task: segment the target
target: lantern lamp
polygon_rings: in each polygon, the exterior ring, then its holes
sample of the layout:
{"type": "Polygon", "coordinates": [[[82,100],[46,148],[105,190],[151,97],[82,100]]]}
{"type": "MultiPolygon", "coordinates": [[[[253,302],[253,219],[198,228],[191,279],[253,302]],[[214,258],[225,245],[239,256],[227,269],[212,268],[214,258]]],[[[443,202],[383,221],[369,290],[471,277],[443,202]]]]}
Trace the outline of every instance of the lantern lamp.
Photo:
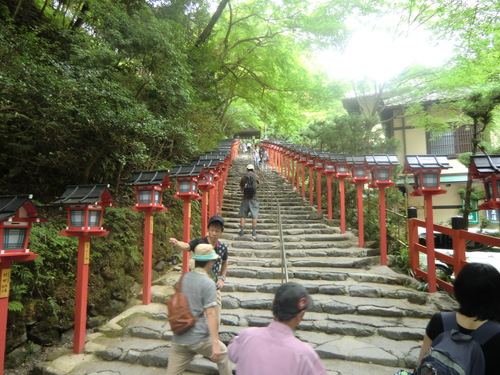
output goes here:
{"type": "Polygon", "coordinates": [[[477,208],[482,209],[490,210],[495,209],[500,209],[500,155],[470,155],[471,162],[470,167],[470,174],[472,179],[477,179],[482,181],[484,185],[486,194],[486,201],[477,208]]]}
{"type": "Polygon", "coordinates": [[[75,185],[67,186],[66,190],[62,195],[60,199],[54,203],[66,204],[68,213],[68,227],[61,234],[67,236],[78,236],[84,233],[95,236],[100,236],[109,234],[102,227],[102,223],[104,208],[112,205],[111,196],[108,189],[109,185],[100,184],[102,185],[75,185]]]}
{"type": "Polygon", "coordinates": [[[420,196],[427,192],[428,192],[434,195],[446,193],[446,190],[442,189],[440,185],[441,170],[450,168],[449,162],[447,156],[441,155],[408,155],[405,160],[405,164],[403,172],[408,174],[410,173],[414,174],[414,192],[409,194],[413,196],[420,196]]]}
{"type": "Polygon", "coordinates": [[[349,172],[349,167],[346,160],[347,160],[348,155],[337,154],[335,155],[331,155],[331,159],[335,166],[336,167],[335,178],[340,179],[345,179],[351,177],[350,170],[349,172]]]}
{"type": "Polygon", "coordinates": [[[350,155],[346,155],[346,162],[351,171],[352,180],[349,182],[354,183],[367,183],[370,179],[370,175],[366,165],[364,156],[350,155]]]}
{"type": "Polygon", "coordinates": [[[163,193],[164,188],[172,188],[168,175],[169,171],[167,170],[160,170],[158,171],[136,172],[132,174],[127,184],[135,187],[136,191],[136,205],[131,209],[137,211],[144,211],[152,209],[155,212],[166,211],[167,209],[162,205],[163,193]]]}
{"type": "Polygon", "coordinates": [[[325,168],[326,160],[326,153],[318,153],[314,159],[314,169],[319,172],[323,172],[325,168]]]}
{"type": "Polygon", "coordinates": [[[379,187],[384,188],[394,186],[395,182],[391,181],[391,174],[392,170],[395,166],[400,165],[396,155],[366,155],[365,158],[366,164],[370,171],[371,175],[371,184],[368,186],[371,188],[377,188],[379,187]]]}
{"type": "Polygon", "coordinates": [[[198,177],[203,167],[204,166],[198,165],[188,165],[186,166],[175,167],[172,169],[171,178],[172,178],[177,180],[177,194],[174,195],[174,198],[185,199],[196,199],[201,198],[197,191],[198,189],[198,177]]]}
{"type": "Polygon", "coordinates": [[[336,159],[335,155],[329,154],[328,153],[324,155],[324,168],[323,173],[328,175],[332,175],[332,176],[336,174],[336,165],[333,160],[337,160],[336,159]]]}
{"type": "Polygon", "coordinates": [[[32,202],[32,195],[6,196],[0,196],[0,257],[5,254],[13,255],[19,253],[29,253],[28,244],[32,222],[46,222],[47,220],[39,216],[36,208],[32,202]]]}

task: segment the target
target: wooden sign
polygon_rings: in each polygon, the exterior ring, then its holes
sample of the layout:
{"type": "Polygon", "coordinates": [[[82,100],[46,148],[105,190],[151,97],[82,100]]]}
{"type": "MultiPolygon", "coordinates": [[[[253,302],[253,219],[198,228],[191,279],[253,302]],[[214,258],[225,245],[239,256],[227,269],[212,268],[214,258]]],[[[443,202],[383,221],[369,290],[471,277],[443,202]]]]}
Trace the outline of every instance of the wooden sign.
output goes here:
{"type": "Polygon", "coordinates": [[[11,269],[3,269],[1,270],[0,279],[0,298],[8,298],[9,296],[10,285],[11,269]]]}
{"type": "Polygon", "coordinates": [[[90,262],[90,241],[86,241],[84,247],[84,264],[89,264],[90,262]]]}

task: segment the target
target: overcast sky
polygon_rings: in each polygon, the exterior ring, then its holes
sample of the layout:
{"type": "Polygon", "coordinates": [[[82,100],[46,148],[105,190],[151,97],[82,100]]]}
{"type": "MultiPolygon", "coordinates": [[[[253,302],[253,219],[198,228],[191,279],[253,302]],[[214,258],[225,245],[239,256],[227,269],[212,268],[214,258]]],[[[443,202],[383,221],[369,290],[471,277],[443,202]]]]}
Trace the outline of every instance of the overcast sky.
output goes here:
{"type": "Polygon", "coordinates": [[[355,31],[346,47],[345,51],[341,52],[332,50],[321,52],[318,56],[317,62],[322,67],[327,70],[331,78],[342,78],[350,80],[360,80],[364,78],[369,78],[379,82],[383,82],[398,74],[409,65],[414,62],[429,66],[440,66],[452,55],[452,43],[438,42],[430,38],[430,33],[420,29],[414,30],[404,30],[401,36],[396,37],[396,26],[391,28],[389,19],[381,20],[363,20],[364,24],[360,24],[359,19],[350,21],[349,26],[355,31]]]}

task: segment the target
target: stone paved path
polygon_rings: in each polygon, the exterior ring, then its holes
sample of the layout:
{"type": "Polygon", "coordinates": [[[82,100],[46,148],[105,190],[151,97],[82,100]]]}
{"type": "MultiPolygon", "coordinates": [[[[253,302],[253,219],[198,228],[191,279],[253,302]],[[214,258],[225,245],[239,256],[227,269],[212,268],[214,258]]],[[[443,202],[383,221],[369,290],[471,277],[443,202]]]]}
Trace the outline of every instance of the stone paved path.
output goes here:
{"type": "MultiPolygon", "coordinates": [[[[230,248],[228,278],[223,290],[223,310],[220,331],[221,339],[227,343],[244,328],[251,326],[266,326],[272,319],[270,307],[274,292],[281,282],[282,272],[279,235],[277,226],[276,199],[280,202],[284,244],[290,280],[302,283],[316,301],[313,311],[305,313],[305,318],[296,331],[297,336],[314,347],[331,375],[352,375],[367,373],[374,375],[390,375],[402,368],[414,367],[427,320],[434,312],[453,309],[454,302],[443,293],[430,294],[418,291],[416,281],[381,265],[377,250],[357,248],[358,241],[351,233],[340,234],[338,227],[328,225],[305,200],[297,195],[283,177],[273,171],[257,171],[263,182],[259,190],[260,214],[256,237],[251,236],[251,220],[247,219],[246,235],[238,237],[239,221],[237,215],[240,199],[238,182],[251,158],[245,154],[236,158],[231,167],[224,197],[223,215],[226,219],[226,229],[222,238],[230,248]]],[[[61,348],[35,370],[39,375],[82,375],[86,374],[115,375],[157,375],[165,373],[172,333],[169,329],[164,302],[181,273],[174,271],[155,281],[152,293],[153,303],[144,307],[139,300],[124,312],[88,335],[84,354],[73,355],[70,348],[61,348]]],[[[200,357],[191,363],[186,374],[217,374],[216,366],[206,359],[200,357]]]]}

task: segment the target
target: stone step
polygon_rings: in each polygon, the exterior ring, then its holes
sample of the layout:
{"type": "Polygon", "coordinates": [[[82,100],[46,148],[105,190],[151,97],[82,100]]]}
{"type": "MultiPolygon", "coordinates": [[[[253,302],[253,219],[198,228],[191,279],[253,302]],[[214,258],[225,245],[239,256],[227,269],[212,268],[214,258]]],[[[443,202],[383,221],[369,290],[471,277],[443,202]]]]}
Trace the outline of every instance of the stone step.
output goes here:
{"type": "MultiPolygon", "coordinates": [[[[355,258],[374,256],[378,256],[380,250],[372,249],[352,248],[350,247],[345,249],[331,248],[298,249],[286,249],[286,257],[289,259],[297,258],[324,257],[345,257],[349,256],[355,258]]],[[[251,258],[281,258],[281,253],[278,244],[270,244],[267,248],[263,248],[255,250],[245,246],[240,249],[233,245],[234,246],[229,247],[228,253],[230,258],[236,257],[240,258],[244,257],[251,258]]],[[[269,245],[267,242],[265,245],[269,245]]]]}
{"type": "MultiPolygon", "coordinates": [[[[379,318],[366,316],[363,322],[356,321],[355,316],[348,314],[329,316],[325,319],[324,315],[308,311],[296,331],[297,337],[313,346],[322,359],[339,360],[383,366],[409,368],[413,366],[410,354],[420,348],[416,340],[422,340],[426,320],[407,317],[396,318],[392,317],[379,318]],[[374,344],[383,341],[383,347],[374,344]]],[[[102,362],[120,364],[119,367],[138,366],[166,368],[168,361],[168,351],[171,345],[172,335],[165,315],[158,312],[152,315],[139,314],[128,316],[114,322],[112,327],[103,326],[101,332],[90,335],[91,344],[86,346],[86,354],[99,360],[93,365],[104,366],[102,362]]],[[[235,315],[249,326],[265,326],[273,319],[269,310],[248,312],[241,309],[237,312],[232,310],[222,310],[229,312],[223,314],[222,321],[230,324],[220,326],[221,340],[227,343],[245,327],[233,325],[235,315]]],[[[216,366],[197,355],[196,360],[188,367],[189,371],[205,374],[217,373],[216,366]]],[[[332,371],[337,370],[326,363],[341,366],[341,362],[325,362],[325,366],[332,371]]],[[[78,374],[73,370],[70,374],[78,374]]],[[[102,370],[104,367],[95,367],[102,370]]]]}
{"type": "MultiPolygon", "coordinates": [[[[371,283],[406,286],[416,288],[419,283],[415,280],[407,276],[389,273],[385,273],[377,272],[377,268],[384,266],[373,266],[368,269],[350,269],[328,270],[321,268],[296,268],[289,270],[289,278],[299,282],[303,282],[313,280],[342,281],[349,279],[359,282],[367,282],[371,283]]],[[[281,270],[277,267],[274,268],[270,267],[258,270],[252,268],[242,267],[234,268],[228,268],[228,276],[232,277],[256,279],[264,279],[267,271],[270,277],[281,270]]]]}
{"type": "MultiPolygon", "coordinates": [[[[326,244],[330,242],[333,243],[344,242],[346,245],[351,246],[353,237],[348,234],[340,234],[336,233],[332,234],[327,234],[317,233],[319,234],[301,235],[294,236],[288,235],[283,238],[284,243],[290,244],[289,248],[294,248],[293,243],[302,243],[309,242],[313,243],[315,247],[318,246],[318,243],[323,243],[323,247],[336,246],[334,245],[326,244]]],[[[252,231],[245,228],[245,232],[243,236],[239,236],[237,231],[233,231],[225,233],[224,239],[246,241],[251,240],[261,242],[277,242],[280,238],[277,236],[265,235],[265,231],[260,232],[257,226],[257,238],[252,237],[251,232],[252,231]]]]}
{"type": "MultiPolygon", "coordinates": [[[[313,298],[316,294],[331,295],[347,295],[352,297],[369,298],[405,299],[414,304],[423,305],[430,302],[428,293],[423,292],[398,285],[391,285],[361,281],[349,278],[343,280],[339,280],[332,284],[331,282],[322,280],[311,280],[303,284],[313,298]]],[[[272,284],[270,280],[266,279],[257,279],[227,278],[221,293],[231,292],[262,293],[274,293],[279,284],[272,284]]]]}
{"type": "MultiPolygon", "coordinates": [[[[326,227],[324,228],[292,229],[282,229],[283,235],[296,235],[294,236],[305,234],[338,234],[338,229],[330,227],[326,227]]],[[[265,228],[265,227],[259,224],[258,227],[259,233],[270,236],[279,236],[279,231],[276,229],[265,228]]],[[[227,233],[237,233],[240,228],[238,223],[238,228],[226,229],[227,233]]],[[[252,228],[251,227],[251,223],[247,223],[249,224],[245,226],[245,230],[252,228]]],[[[275,224],[273,228],[276,228],[275,224]]]]}
{"type": "MultiPolygon", "coordinates": [[[[342,295],[338,294],[334,296],[325,294],[316,294],[314,297],[314,306],[311,311],[319,313],[332,314],[351,314],[363,316],[394,317],[410,317],[428,319],[433,315],[435,311],[427,305],[420,305],[412,303],[405,299],[385,298],[381,297],[377,298],[354,297],[350,295],[342,295]]],[[[270,313],[273,297],[273,293],[258,293],[258,297],[251,292],[229,292],[224,294],[222,298],[223,310],[227,312],[232,309],[265,310],[270,313]]],[[[322,329],[314,326],[310,329],[322,329]]],[[[325,316],[322,320],[328,320],[325,316]]]]}
{"type": "MultiPolygon", "coordinates": [[[[338,228],[329,226],[322,223],[318,223],[316,220],[305,223],[304,222],[296,223],[282,223],[282,229],[286,230],[295,229],[315,229],[332,230],[336,233],[341,232],[338,228]]],[[[266,220],[259,220],[258,225],[259,229],[277,229],[277,221],[272,219],[266,220]]],[[[228,218],[225,221],[225,232],[240,228],[240,224],[239,220],[228,218]]],[[[246,222],[244,227],[251,227],[251,223],[246,222]]],[[[223,233],[221,238],[225,238],[223,233]]]]}
{"type": "MultiPolygon", "coordinates": [[[[347,257],[339,257],[334,258],[328,257],[292,259],[288,258],[287,265],[289,269],[293,267],[292,272],[301,267],[320,269],[323,268],[364,268],[379,264],[380,260],[380,256],[359,258],[347,257]]],[[[231,257],[229,261],[229,266],[246,267],[251,267],[256,270],[260,267],[266,268],[265,274],[268,276],[269,268],[276,267],[281,267],[282,263],[280,258],[266,258],[260,259],[245,257],[231,257]]]]}

